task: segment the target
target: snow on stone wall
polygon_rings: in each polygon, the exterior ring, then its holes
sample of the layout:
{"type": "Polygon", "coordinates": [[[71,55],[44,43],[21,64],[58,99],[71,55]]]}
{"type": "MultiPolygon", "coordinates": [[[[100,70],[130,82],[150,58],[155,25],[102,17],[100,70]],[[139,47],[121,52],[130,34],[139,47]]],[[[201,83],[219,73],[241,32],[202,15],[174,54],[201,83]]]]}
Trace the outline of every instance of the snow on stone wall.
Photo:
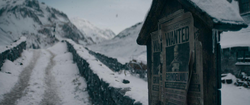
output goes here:
{"type": "Polygon", "coordinates": [[[115,72],[121,72],[121,70],[125,70],[136,76],[138,75],[141,79],[143,79],[147,81],[147,76],[146,78],[147,72],[146,68],[147,69],[146,65],[141,62],[142,63],[139,63],[135,61],[131,62],[133,61],[128,62],[124,64],[120,63],[116,58],[109,57],[104,55],[90,50],[86,48],[89,52],[89,54],[93,55],[94,56],[104,64],[108,67],[115,72]]]}
{"type": "Polygon", "coordinates": [[[133,79],[136,81],[130,81],[130,83],[128,84],[123,84],[122,82],[118,82],[122,80],[122,79],[120,75],[118,75],[103,64],[98,61],[97,59],[90,55],[86,49],[82,47],[75,45],[72,41],[68,40],[67,39],[67,44],[69,52],[73,53],[73,60],[77,65],[82,76],[86,79],[88,92],[92,100],[92,103],[96,105],[147,105],[148,98],[147,86],[147,82],[144,81],[138,78],[139,79],[133,79]]]}
{"type": "Polygon", "coordinates": [[[94,52],[90,50],[89,49],[89,53],[97,58],[104,64],[110,68],[112,70],[117,72],[121,70],[128,70],[128,67],[127,66],[122,64],[119,62],[118,61],[116,58],[108,57],[99,53],[94,52]]]}
{"type": "Polygon", "coordinates": [[[19,56],[20,58],[20,56],[24,49],[26,49],[26,39],[25,37],[21,37],[18,41],[16,41],[10,45],[8,46],[3,47],[3,45],[0,49],[0,70],[1,72],[1,67],[2,67],[5,60],[8,59],[11,61],[13,61],[17,59],[19,56]]]}

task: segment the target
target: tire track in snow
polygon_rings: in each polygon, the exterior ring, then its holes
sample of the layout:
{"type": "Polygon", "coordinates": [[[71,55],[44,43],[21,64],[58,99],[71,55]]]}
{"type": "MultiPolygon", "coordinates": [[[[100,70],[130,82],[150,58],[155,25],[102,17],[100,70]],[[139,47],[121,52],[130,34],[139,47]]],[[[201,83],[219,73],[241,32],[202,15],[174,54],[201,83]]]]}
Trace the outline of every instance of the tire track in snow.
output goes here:
{"type": "Polygon", "coordinates": [[[16,101],[26,94],[28,92],[24,92],[24,91],[29,85],[30,78],[32,71],[34,68],[38,59],[40,56],[40,51],[34,51],[33,54],[32,60],[33,59],[28,66],[24,68],[24,69],[20,74],[18,78],[19,78],[17,83],[9,93],[5,94],[3,99],[0,103],[0,105],[15,105],[16,101]]]}
{"type": "Polygon", "coordinates": [[[51,56],[50,61],[48,65],[45,70],[45,84],[47,85],[47,89],[46,89],[42,100],[40,104],[41,105],[61,105],[62,100],[60,98],[57,93],[57,86],[55,81],[55,77],[53,76],[52,71],[51,73],[53,67],[55,66],[56,62],[53,60],[55,56],[56,55],[51,52],[52,51],[46,50],[51,54],[52,58],[51,56]]]}

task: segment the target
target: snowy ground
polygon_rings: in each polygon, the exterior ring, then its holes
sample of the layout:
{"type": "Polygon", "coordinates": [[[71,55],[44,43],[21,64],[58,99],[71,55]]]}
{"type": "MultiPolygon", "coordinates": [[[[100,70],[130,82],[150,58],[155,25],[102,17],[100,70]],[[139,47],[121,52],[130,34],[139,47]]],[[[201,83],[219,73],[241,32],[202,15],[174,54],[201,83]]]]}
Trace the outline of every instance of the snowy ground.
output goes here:
{"type": "MultiPolygon", "coordinates": [[[[65,43],[58,43],[52,47],[47,49],[35,50],[26,50],[23,52],[21,57],[13,62],[6,60],[0,72],[0,105],[44,105],[50,104],[55,105],[90,105],[89,96],[86,90],[86,84],[84,78],[80,76],[76,64],[73,63],[72,58],[72,54],[67,51],[65,43]]],[[[147,89],[147,82],[146,82],[123,71],[118,73],[114,72],[100,62],[96,60],[96,58],[88,53],[89,52],[82,47],[76,45],[75,47],[80,55],[90,63],[90,66],[96,74],[106,82],[110,83],[110,86],[127,89],[128,90],[125,95],[131,97],[137,101],[141,102],[145,105],[147,105],[148,92],[147,89]],[[121,80],[126,79],[131,82],[128,84],[123,84],[121,80]]],[[[232,84],[222,84],[222,105],[249,105],[250,103],[249,96],[250,98],[250,90],[243,87],[237,87],[232,84]]],[[[231,78],[235,83],[236,79],[233,75],[229,75],[222,78],[231,78]]]]}
{"type": "MultiPolygon", "coordinates": [[[[6,60],[2,68],[2,71],[0,71],[0,100],[3,100],[3,94],[8,93],[11,91],[11,90],[15,85],[18,82],[19,78],[19,74],[26,69],[26,70],[30,68],[29,63],[31,63],[32,55],[33,57],[33,52],[28,50],[25,50],[22,54],[20,58],[19,58],[13,62],[6,60]],[[19,65],[22,63],[24,65],[19,65]]],[[[20,78],[22,78],[21,76],[20,78]]]]}
{"type": "Polygon", "coordinates": [[[89,54],[88,50],[87,50],[80,45],[77,44],[71,40],[67,40],[68,42],[72,44],[79,55],[80,56],[87,61],[90,65],[89,65],[93,72],[99,76],[99,78],[106,82],[110,84],[110,86],[117,88],[121,88],[126,90],[130,90],[125,93],[125,96],[128,96],[135,100],[135,102],[139,101],[140,102],[144,105],[148,105],[148,86],[146,81],[142,80],[142,79],[129,74],[129,73],[122,70],[120,73],[114,72],[110,69],[104,64],[97,60],[97,58],[96,58],[90,54],[89,54]],[[130,82],[129,84],[125,84],[121,81],[123,81],[123,79],[129,80],[130,82]]]}
{"type": "Polygon", "coordinates": [[[39,105],[37,104],[44,105],[90,105],[89,98],[87,91],[85,90],[87,86],[84,79],[79,74],[76,64],[73,64],[72,57],[71,53],[67,52],[66,44],[62,43],[59,43],[48,49],[34,50],[25,50],[22,57],[13,62],[7,60],[2,68],[3,69],[0,73],[0,105],[39,105]],[[21,62],[24,65],[20,65],[21,62]]]}
{"type": "MultiPolygon", "coordinates": [[[[222,84],[221,95],[222,93],[222,105],[250,105],[250,99],[249,101],[250,95],[250,89],[245,88],[241,86],[238,87],[232,84],[222,84]]],[[[237,81],[236,80],[235,76],[234,76],[230,74],[229,73],[226,77],[222,77],[225,79],[232,79],[233,81],[233,83],[237,81]]]]}
{"type": "Polygon", "coordinates": [[[243,87],[236,87],[235,85],[231,84],[222,84],[222,91],[221,89],[222,95],[222,105],[250,105],[250,89],[247,89],[243,87]]]}

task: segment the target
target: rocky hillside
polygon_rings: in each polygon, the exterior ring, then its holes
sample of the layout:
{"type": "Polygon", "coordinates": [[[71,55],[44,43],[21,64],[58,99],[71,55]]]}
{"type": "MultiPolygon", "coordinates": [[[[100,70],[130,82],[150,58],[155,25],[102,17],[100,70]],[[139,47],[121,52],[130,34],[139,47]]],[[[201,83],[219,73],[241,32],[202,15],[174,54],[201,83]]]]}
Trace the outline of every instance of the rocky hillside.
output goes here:
{"type": "Polygon", "coordinates": [[[128,62],[134,59],[146,63],[146,47],[144,46],[139,46],[136,42],[138,35],[142,26],[142,23],[138,23],[126,29],[121,32],[111,40],[105,41],[101,43],[96,45],[91,45],[87,47],[91,49],[92,50],[101,53],[110,57],[117,58],[119,62],[124,63],[128,62]]]}
{"type": "Polygon", "coordinates": [[[137,34],[137,37],[143,24],[140,22],[136,24],[128,28],[127,28],[119,33],[116,37],[113,38],[116,39],[122,39],[126,37],[132,36],[136,36],[137,34]]]}
{"type": "Polygon", "coordinates": [[[84,45],[93,43],[93,42],[91,38],[86,38],[84,34],[85,33],[82,33],[71,23],[66,14],[58,10],[48,6],[46,4],[38,2],[37,0],[0,0],[0,45],[5,45],[11,43],[16,40],[20,37],[23,36],[27,37],[27,46],[29,47],[38,48],[50,46],[52,45],[59,40],[66,38],[72,39],[76,42],[84,45]]]}
{"type": "Polygon", "coordinates": [[[97,27],[88,21],[82,18],[74,18],[70,19],[71,21],[81,32],[85,34],[87,38],[89,38],[93,39],[93,42],[98,43],[103,42],[101,41],[112,39],[115,35],[115,34],[112,30],[108,29],[106,29],[104,30],[97,27]]]}

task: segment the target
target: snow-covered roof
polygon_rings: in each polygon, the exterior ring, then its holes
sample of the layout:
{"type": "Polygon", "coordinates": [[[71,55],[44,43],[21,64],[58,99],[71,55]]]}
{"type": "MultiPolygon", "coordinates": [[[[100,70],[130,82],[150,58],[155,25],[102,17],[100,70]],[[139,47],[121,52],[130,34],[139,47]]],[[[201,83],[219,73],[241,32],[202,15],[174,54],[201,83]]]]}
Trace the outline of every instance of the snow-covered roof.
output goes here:
{"type": "Polygon", "coordinates": [[[222,48],[234,47],[243,46],[249,46],[250,48],[250,27],[243,29],[239,31],[235,32],[234,31],[224,32],[221,34],[221,39],[220,43],[222,48]]]}
{"type": "MultiPolygon", "coordinates": [[[[221,39],[220,43],[222,48],[240,47],[250,47],[250,40],[249,42],[250,36],[250,27],[246,27],[248,28],[241,29],[241,30],[236,32],[232,31],[224,32],[221,34],[221,39]]],[[[244,15],[246,16],[242,16],[245,22],[249,24],[247,25],[250,25],[250,15],[244,15]]]]}
{"type": "Polygon", "coordinates": [[[194,17],[199,18],[212,29],[216,29],[224,31],[228,31],[229,30],[233,31],[237,31],[241,29],[242,28],[246,28],[247,26],[244,21],[240,15],[239,11],[235,8],[233,4],[230,3],[226,0],[174,0],[170,1],[162,0],[153,0],[151,8],[146,18],[138,38],[137,39],[137,43],[141,45],[146,45],[147,40],[149,37],[151,32],[157,31],[158,21],[159,19],[163,18],[164,14],[169,14],[173,13],[178,10],[183,9],[188,11],[192,13],[194,17]],[[169,8],[174,8],[170,11],[169,8]]]}
{"type": "Polygon", "coordinates": [[[240,15],[239,11],[230,3],[226,0],[187,0],[189,1],[195,6],[199,7],[202,11],[207,13],[209,16],[213,18],[213,22],[217,23],[218,22],[234,24],[244,24],[244,21],[240,15]]]}

